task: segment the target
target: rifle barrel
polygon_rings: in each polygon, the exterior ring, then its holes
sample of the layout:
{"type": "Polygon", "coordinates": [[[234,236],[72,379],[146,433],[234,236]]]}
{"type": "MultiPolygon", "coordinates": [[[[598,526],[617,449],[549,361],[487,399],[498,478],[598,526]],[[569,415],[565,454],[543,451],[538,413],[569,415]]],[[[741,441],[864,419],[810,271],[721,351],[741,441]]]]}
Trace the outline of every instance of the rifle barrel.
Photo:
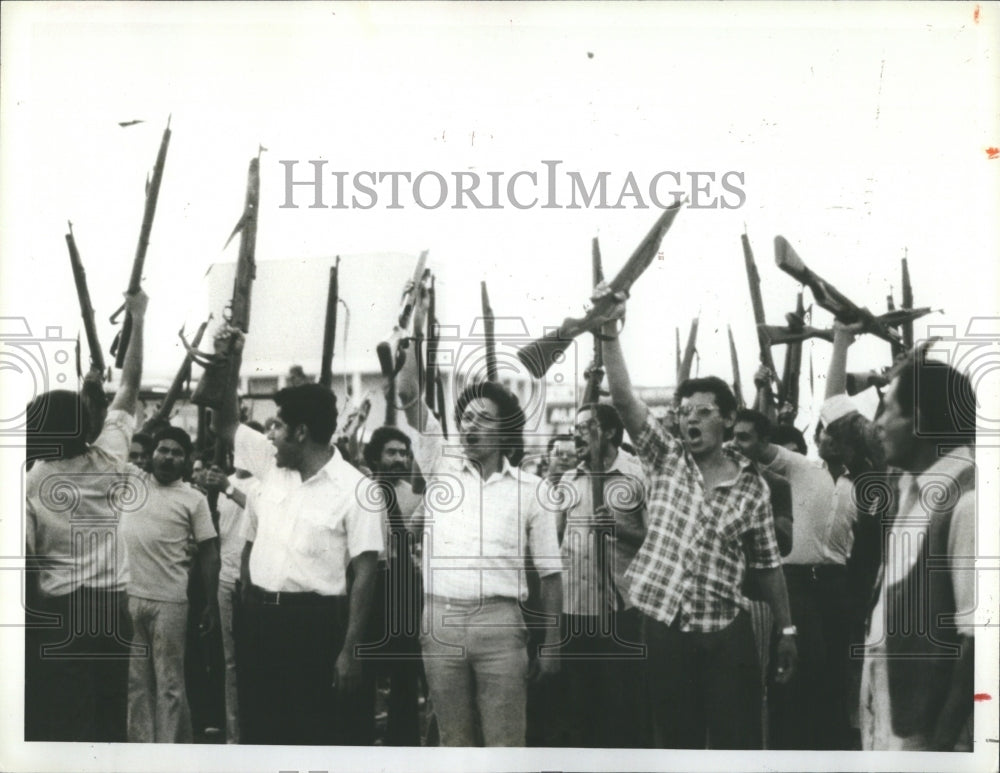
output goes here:
{"type": "Polygon", "coordinates": [[[91,301],[85,272],[75,240],[70,222],[68,232],[65,236],[69,252],[85,333],[87,340],[90,357],[91,368],[104,374],[105,366],[103,355],[98,338],[94,317],[94,311],[91,301]]]}
{"type": "Polygon", "coordinates": [[[337,255],[335,263],[330,269],[326,310],[320,379],[320,383],[328,388],[332,386],[332,366],[335,344],[339,295],[339,265],[340,259],[337,255]]]}

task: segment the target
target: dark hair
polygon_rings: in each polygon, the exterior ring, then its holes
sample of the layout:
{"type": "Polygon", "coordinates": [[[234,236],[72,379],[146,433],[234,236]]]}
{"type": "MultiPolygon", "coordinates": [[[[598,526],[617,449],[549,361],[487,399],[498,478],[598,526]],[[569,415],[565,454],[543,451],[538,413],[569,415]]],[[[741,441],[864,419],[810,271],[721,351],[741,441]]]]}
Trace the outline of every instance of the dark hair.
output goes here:
{"type": "Polygon", "coordinates": [[[153,437],[143,432],[138,432],[133,434],[131,442],[140,444],[147,454],[151,455],[155,447],[155,443],[153,437]]]}
{"type": "Polygon", "coordinates": [[[618,412],[612,405],[605,403],[591,403],[582,405],[577,409],[577,414],[583,411],[588,410],[592,412],[596,417],[600,427],[604,431],[612,431],[611,443],[617,448],[621,445],[624,435],[624,425],[618,412]]]}
{"type": "Polygon", "coordinates": [[[735,421],[738,422],[748,422],[752,424],[759,440],[763,442],[772,439],[774,434],[773,426],[770,420],[761,412],[751,409],[744,408],[737,411],[735,421]]]}
{"type": "Polygon", "coordinates": [[[321,445],[328,445],[336,427],[337,417],[336,397],[328,388],[316,383],[308,383],[284,388],[275,395],[274,399],[279,408],[281,419],[290,429],[302,425],[306,426],[309,436],[312,441],[321,445]]]}
{"type": "Polygon", "coordinates": [[[517,396],[498,383],[487,381],[478,381],[466,387],[460,394],[456,402],[455,415],[456,426],[460,426],[462,416],[466,408],[474,399],[481,398],[489,400],[497,406],[500,426],[499,435],[501,444],[499,449],[501,454],[507,457],[511,465],[518,466],[524,453],[523,432],[526,421],[517,396]]]}
{"type": "Polygon", "coordinates": [[[384,446],[391,441],[398,441],[404,443],[408,451],[411,449],[411,440],[407,435],[397,428],[392,426],[381,426],[373,431],[364,449],[363,456],[366,465],[369,469],[376,470],[379,464],[384,446]]]}
{"type": "Polygon", "coordinates": [[[186,457],[190,457],[193,449],[193,445],[190,437],[186,431],[178,427],[172,426],[168,426],[155,434],[154,439],[154,450],[164,440],[169,440],[177,442],[183,449],[186,457]]]}
{"type": "Polygon", "coordinates": [[[689,397],[697,393],[709,393],[714,395],[717,406],[721,414],[725,417],[733,415],[737,408],[736,400],[730,387],[726,382],[715,376],[687,379],[678,386],[675,395],[675,401],[679,403],[682,398],[689,397]]]}
{"type": "Polygon", "coordinates": [[[858,412],[854,411],[831,422],[825,428],[826,433],[840,448],[840,453],[844,464],[852,475],[856,476],[868,471],[885,469],[885,459],[876,432],[874,424],[858,412]]]}
{"type": "Polygon", "coordinates": [[[574,435],[563,433],[552,435],[548,440],[546,449],[547,453],[550,453],[557,442],[564,441],[575,442],[574,435]]]}
{"type": "Polygon", "coordinates": [[[90,423],[80,394],[66,390],[54,390],[39,395],[26,406],[26,425],[27,457],[38,458],[46,455],[46,449],[59,448],[55,458],[66,459],[78,456],[86,452],[90,423]]]}
{"type": "Polygon", "coordinates": [[[961,445],[971,445],[975,443],[977,408],[975,391],[969,377],[948,365],[928,359],[920,353],[918,362],[911,356],[898,370],[895,396],[903,413],[914,419],[914,434],[919,438],[926,438],[928,442],[961,445]]]}
{"type": "Polygon", "coordinates": [[[265,434],[265,430],[263,425],[259,422],[255,420],[251,420],[244,423],[248,426],[248,427],[261,434],[265,434]]]}
{"type": "Polygon", "coordinates": [[[793,426],[779,424],[773,430],[771,436],[771,442],[777,445],[784,446],[790,443],[794,444],[799,454],[806,455],[808,448],[803,433],[793,426]]]}

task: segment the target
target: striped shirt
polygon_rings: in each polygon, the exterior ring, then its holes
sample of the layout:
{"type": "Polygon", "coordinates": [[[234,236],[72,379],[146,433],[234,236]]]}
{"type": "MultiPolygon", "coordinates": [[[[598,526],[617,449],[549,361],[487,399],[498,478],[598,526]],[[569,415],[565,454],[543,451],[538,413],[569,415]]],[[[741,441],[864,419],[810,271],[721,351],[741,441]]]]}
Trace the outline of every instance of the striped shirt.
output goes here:
{"type": "Polygon", "coordinates": [[[750,602],[740,593],[746,568],[769,569],[781,566],[767,485],[751,462],[737,452],[724,447],[723,454],[740,467],[736,477],[706,492],[700,469],[681,444],[650,413],[636,441],[636,450],[649,478],[647,536],[627,574],[631,602],[645,615],[669,625],[678,619],[682,631],[711,632],[725,628],[750,602]]]}

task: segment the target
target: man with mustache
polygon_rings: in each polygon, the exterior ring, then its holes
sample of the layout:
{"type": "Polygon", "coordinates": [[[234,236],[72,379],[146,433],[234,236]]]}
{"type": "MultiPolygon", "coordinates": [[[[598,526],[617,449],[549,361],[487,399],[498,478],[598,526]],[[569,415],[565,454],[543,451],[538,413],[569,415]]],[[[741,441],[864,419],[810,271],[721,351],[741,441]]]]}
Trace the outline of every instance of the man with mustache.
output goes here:
{"type": "Polygon", "coordinates": [[[389,521],[388,542],[385,559],[379,562],[378,594],[373,603],[373,641],[378,642],[374,650],[380,657],[373,661],[379,671],[387,676],[390,685],[385,736],[385,746],[420,746],[420,734],[418,708],[419,686],[421,676],[419,630],[422,598],[421,577],[413,555],[418,549],[419,534],[411,520],[422,501],[421,495],[413,493],[411,440],[401,430],[392,426],[381,426],[373,432],[364,449],[364,459],[385,499],[389,521]]]}
{"type": "Polygon", "coordinates": [[[217,535],[204,494],[182,480],[193,447],[190,438],[184,430],[170,426],[156,434],[150,472],[139,475],[147,496],[141,508],[124,516],[122,523],[130,561],[129,612],[133,622],[136,644],[147,647],[149,652],[132,655],[129,671],[128,734],[129,742],[190,743],[193,737],[184,676],[184,656],[188,614],[187,579],[196,550],[208,602],[202,616],[202,631],[206,633],[218,624],[217,582],[220,564],[217,535]]]}
{"type": "MultiPolygon", "coordinates": [[[[596,317],[594,331],[604,336],[604,360],[612,397],[649,479],[647,535],[626,575],[629,599],[641,612],[655,745],[667,748],[761,748],[761,685],[747,601],[740,589],[748,572],[772,610],[781,635],[777,648],[777,681],[790,680],[795,667],[796,649],[766,483],[749,460],[724,445],[734,423],[736,401],[726,382],[714,377],[690,379],[678,386],[680,439],[673,436],[651,413],[633,390],[618,335],[618,321],[625,317],[625,294],[620,294],[605,313],[596,317]]],[[[608,296],[607,286],[598,286],[594,297],[608,296]]]]}

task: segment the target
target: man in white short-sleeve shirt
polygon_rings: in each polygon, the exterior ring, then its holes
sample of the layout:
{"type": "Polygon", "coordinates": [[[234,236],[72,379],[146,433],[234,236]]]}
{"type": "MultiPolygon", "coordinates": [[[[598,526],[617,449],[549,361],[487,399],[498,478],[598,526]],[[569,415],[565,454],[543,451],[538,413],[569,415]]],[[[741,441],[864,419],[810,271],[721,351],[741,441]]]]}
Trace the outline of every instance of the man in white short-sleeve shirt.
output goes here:
{"type": "MultiPolygon", "coordinates": [[[[330,446],[337,416],[335,397],[327,387],[309,383],[283,389],[274,398],[279,408],[276,422],[265,437],[237,423],[236,394],[228,394],[226,404],[217,414],[217,433],[224,438],[234,437],[234,465],[249,471],[260,482],[247,499],[247,522],[240,580],[242,601],[235,621],[242,743],[330,745],[356,743],[359,724],[350,708],[361,686],[361,663],[354,650],[363,642],[364,626],[372,601],[377,556],[383,548],[384,505],[378,491],[330,446]]],[[[242,335],[226,328],[220,337],[237,336],[237,359],[242,355],[242,335]]]]}

